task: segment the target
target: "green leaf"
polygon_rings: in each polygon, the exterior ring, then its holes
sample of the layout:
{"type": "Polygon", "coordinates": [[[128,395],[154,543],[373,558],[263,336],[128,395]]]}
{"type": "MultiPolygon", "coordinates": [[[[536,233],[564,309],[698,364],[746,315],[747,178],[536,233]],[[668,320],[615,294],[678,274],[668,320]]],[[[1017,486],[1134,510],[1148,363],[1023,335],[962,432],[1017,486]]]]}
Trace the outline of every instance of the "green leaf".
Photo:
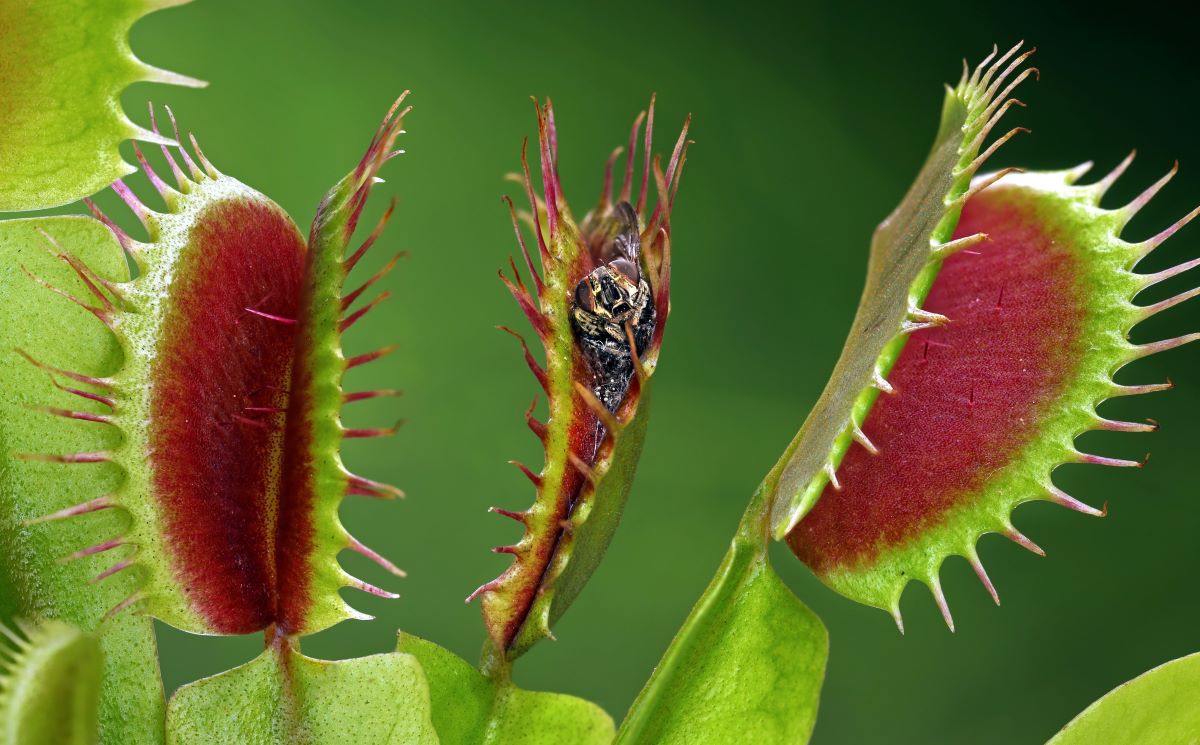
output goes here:
{"type": "Polygon", "coordinates": [[[411,655],[390,653],[337,662],[309,659],[285,644],[267,649],[258,658],[232,670],[179,688],[168,704],[167,741],[170,745],[332,745],[352,742],[356,745],[438,745],[430,715],[429,690],[419,663],[411,655]]]}
{"type": "Polygon", "coordinates": [[[1163,664],[1119,686],[1084,710],[1050,741],[1049,745],[1195,745],[1200,739],[1200,652],[1163,664]]]}
{"type": "Polygon", "coordinates": [[[102,653],[96,638],[62,622],[47,621],[36,624],[17,622],[13,631],[0,623],[0,745],[92,745],[97,739],[97,712],[101,687],[102,653]]]}
{"type": "MultiPolygon", "coordinates": [[[[89,580],[132,553],[129,547],[64,563],[60,560],[84,548],[102,543],[127,528],[128,518],[111,510],[94,511],[71,520],[36,522],[41,518],[106,495],[121,482],[119,468],[103,462],[74,470],[50,463],[16,461],[13,455],[44,452],[95,452],[117,446],[120,433],[99,423],[76,421],[47,413],[46,406],[100,415],[108,413],[106,406],[59,389],[53,376],[22,358],[14,349],[35,351],[47,365],[72,369],[90,376],[106,376],[121,365],[122,353],[115,339],[88,311],[38,285],[23,269],[80,298],[88,293],[78,274],[53,254],[46,236],[78,248],[78,256],[103,277],[116,281],[128,277],[127,261],[112,234],[102,224],[84,217],[54,217],[0,222],[0,298],[0,408],[0,589],[0,616],[59,619],[85,631],[95,631],[103,650],[104,680],[100,713],[101,738],[108,744],[161,742],[164,707],[152,620],[128,614],[100,623],[106,613],[137,589],[137,578],[125,572],[92,585],[89,580]]],[[[86,389],[87,385],[65,378],[57,383],[64,388],[86,389]]]]}
{"type": "Polygon", "coordinates": [[[719,745],[747,741],[762,745],[790,745],[807,742],[814,726],[828,653],[828,635],[820,619],[787,588],[772,569],[767,554],[767,496],[779,470],[774,472],[757,492],[718,572],[691,612],[620,727],[616,742],[625,745],[719,745]]]}
{"type": "Polygon", "coordinates": [[[880,392],[892,390],[885,378],[904,347],[908,333],[943,320],[924,313],[920,308],[944,258],[980,240],[982,235],[950,240],[962,208],[971,194],[986,186],[986,181],[970,184],[973,176],[996,148],[1020,130],[1015,128],[980,154],[984,141],[1010,105],[1009,92],[1036,70],[1027,68],[1008,81],[1009,77],[1033,52],[1027,52],[1009,61],[1019,51],[1020,43],[990,65],[996,50],[969,77],[966,68],[957,87],[947,89],[938,133],[928,159],[901,203],[877,228],[871,242],[866,285],[847,342],[824,391],[779,463],[785,466],[773,499],[772,528],[775,540],[781,540],[813,507],[853,441],[865,442],[860,428],[880,392]]]}
{"type": "Polygon", "coordinates": [[[581,699],[561,694],[524,691],[505,678],[497,681],[482,674],[465,661],[435,644],[408,634],[400,633],[398,649],[419,659],[429,682],[434,724],[442,745],[557,745],[564,742],[573,745],[606,745],[612,741],[614,727],[611,717],[596,705],[581,699]]]}
{"type": "Polygon", "coordinates": [[[202,87],[205,83],[144,64],[130,52],[127,33],[137,20],[156,9],[183,4],[186,0],[0,0],[0,21],[4,42],[0,63],[0,99],[4,102],[0,131],[0,211],[16,211],[46,208],[71,202],[95,193],[135,169],[122,160],[117,147],[123,140],[134,138],[151,142],[170,142],[132,123],[122,111],[119,98],[126,86],[143,81],[202,87]]]}

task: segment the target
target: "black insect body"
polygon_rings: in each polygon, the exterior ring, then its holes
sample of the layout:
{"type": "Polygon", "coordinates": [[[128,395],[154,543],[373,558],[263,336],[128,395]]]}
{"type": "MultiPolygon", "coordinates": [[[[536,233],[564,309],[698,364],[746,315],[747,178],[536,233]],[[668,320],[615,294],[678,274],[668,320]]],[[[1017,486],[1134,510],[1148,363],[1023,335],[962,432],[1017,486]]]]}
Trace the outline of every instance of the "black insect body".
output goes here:
{"type": "Polygon", "coordinates": [[[593,376],[592,392],[609,410],[614,413],[624,399],[635,371],[632,353],[642,355],[652,338],[656,323],[656,311],[650,286],[642,275],[640,260],[640,233],[636,212],[627,202],[616,205],[612,220],[615,236],[600,246],[597,267],[577,284],[571,306],[571,318],[574,335],[593,376]],[[633,339],[635,350],[630,348],[630,335],[633,339]]]}

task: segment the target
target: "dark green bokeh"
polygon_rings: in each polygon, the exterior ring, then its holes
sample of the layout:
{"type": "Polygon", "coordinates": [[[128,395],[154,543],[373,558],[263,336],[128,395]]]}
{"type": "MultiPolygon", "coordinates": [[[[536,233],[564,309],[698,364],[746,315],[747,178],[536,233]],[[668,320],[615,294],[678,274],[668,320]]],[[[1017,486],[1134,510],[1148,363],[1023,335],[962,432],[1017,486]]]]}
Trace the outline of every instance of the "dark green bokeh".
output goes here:
{"type": "MultiPolygon", "coordinates": [[[[532,499],[531,487],[503,461],[540,457],[520,415],[536,389],[511,340],[491,325],[524,323],[494,273],[516,247],[498,196],[519,191],[500,176],[517,167],[521,138],[535,132],[530,94],[553,96],[559,121],[562,182],[579,213],[596,198],[603,161],[653,90],[659,92],[658,131],[665,150],[688,110],[695,114],[695,140],[675,215],[674,309],[664,349],[649,440],[622,529],[594,581],[555,630],[560,641],[539,646],[517,667],[520,684],[590,697],[620,718],[717,565],[748,496],[800,424],[835,361],[860,292],[870,231],[904,193],[934,133],[944,82],[957,80],[961,60],[1024,37],[1037,46],[1042,82],[1026,84],[1009,122],[1035,129],[1005,147],[995,164],[1062,168],[1093,157],[1106,170],[1135,145],[1142,156],[1110,198],[1117,205],[1182,158],[1183,174],[1130,228],[1134,238],[1147,235],[1200,201],[1200,146],[1192,137],[1197,61],[1177,19],[1141,17],[1101,21],[1039,5],[858,7],[833,2],[775,11],[749,3],[492,4],[202,0],[154,15],[134,29],[133,46],[147,61],[211,81],[203,92],[140,85],[125,93],[126,105],[143,124],[145,98],[171,104],[219,168],[272,196],[306,226],[323,191],[355,162],[382,112],[403,87],[414,89],[405,156],[389,166],[374,211],[393,193],[401,198],[398,216],[378,252],[404,248],[412,254],[389,281],[398,298],[356,328],[348,343],[355,353],[395,340],[403,350],[351,382],[406,388],[399,404],[356,404],[351,423],[410,419],[397,439],[348,447],[350,468],[400,484],[411,496],[402,504],[350,500],[342,511],[349,529],[409,570],[400,601],[353,598],[379,621],[345,624],[304,642],[309,654],[344,658],[392,648],[397,626],[475,659],[483,639],[478,608],[461,600],[509,561],[486,550],[514,538],[515,526],[485,512],[489,504],[519,509],[532,499]]],[[[1139,365],[1125,381],[1177,380],[1178,390],[1111,406],[1113,416],[1156,417],[1161,434],[1086,437],[1083,444],[1111,455],[1155,454],[1143,473],[1064,468],[1058,483],[1094,504],[1111,502],[1111,516],[1098,521],[1043,504],[1019,510],[1017,525],[1050,552],[1041,560],[994,536],[983,541],[982,553],[1005,603],[997,610],[963,561],[949,561],[943,576],[960,631],[947,633],[927,593],[917,586],[903,600],[909,634],[901,638],[886,615],[836,597],[784,551],[775,554],[781,573],[830,628],[832,649],[816,743],[1040,742],[1107,689],[1161,662],[1200,648],[1194,573],[1200,562],[1191,455],[1200,427],[1199,349],[1189,348],[1139,365]]],[[[163,671],[169,688],[249,660],[261,640],[193,637],[162,630],[163,671]]],[[[1184,308],[1138,332],[1142,340],[1196,329],[1195,308],[1184,308]]],[[[1166,245],[1150,262],[1155,269],[1198,254],[1195,228],[1166,245]]],[[[351,570],[391,588],[396,584],[359,557],[345,559],[351,570]]]]}

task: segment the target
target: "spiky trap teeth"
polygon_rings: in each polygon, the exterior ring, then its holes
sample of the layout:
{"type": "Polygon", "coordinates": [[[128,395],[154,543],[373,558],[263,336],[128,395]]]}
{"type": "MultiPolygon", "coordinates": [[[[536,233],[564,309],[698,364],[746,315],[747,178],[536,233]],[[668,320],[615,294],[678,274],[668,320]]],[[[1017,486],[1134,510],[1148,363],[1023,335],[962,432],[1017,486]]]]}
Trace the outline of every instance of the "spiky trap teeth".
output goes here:
{"type": "Polygon", "coordinates": [[[101,190],[114,180],[137,170],[123,160],[117,147],[128,138],[156,144],[169,142],[159,134],[132,123],[119,103],[123,90],[134,83],[151,82],[202,88],[204,82],[148,65],[132,54],[128,36],[133,25],[147,14],[167,6],[184,4],[189,1],[135,0],[117,3],[81,3],[64,0],[40,0],[36,2],[6,3],[0,9],[0,25],[10,43],[5,44],[4,75],[0,80],[0,99],[4,100],[5,122],[0,138],[0,211],[36,210],[67,204],[101,190]]]}
{"type": "Polygon", "coordinates": [[[342,549],[358,551],[397,576],[403,572],[345,532],[336,513],[346,493],[388,498],[402,495],[397,488],[346,472],[338,455],[342,438],[389,435],[394,429],[346,429],[339,421],[343,403],[395,394],[387,390],[344,393],[340,383],[345,370],[379,358],[383,351],[343,358],[340,335],[385,297],[386,293],[355,310],[354,303],[396,263],[390,263],[362,287],[344,294],[345,277],[375,241],[387,217],[357,250],[350,250],[349,240],[381,166],[394,155],[403,115],[402,96],[385,118],[358,167],[326,196],[307,245],[290,217],[266,197],[216,170],[190,135],[194,155],[183,146],[160,145],[174,184],[159,177],[135,145],[144,174],[168,207],[166,212],[152,211],[120,180],[112,186],[146,230],[148,241],[133,239],[89,201],[89,207],[139,267],[136,279],[112,283],[94,272],[47,235],[47,249],[72,268],[90,297],[67,296],[106,323],[124,351],[124,366],[109,377],[94,377],[30,361],[46,370],[64,393],[101,405],[99,415],[52,404],[47,413],[120,429],[122,444],[107,451],[26,456],[65,464],[116,463],[125,475],[118,489],[33,521],[48,523],[99,510],[120,509],[130,514],[128,531],[73,553],[71,560],[129,547],[94,580],[137,568],[141,588],[111,609],[110,616],[134,605],[181,629],[206,633],[245,633],[272,627],[284,635],[310,633],[348,617],[363,617],[339,598],[338,588],[354,587],[377,596],[394,596],[345,573],[335,558],[342,549]]]}
{"type": "Polygon", "coordinates": [[[780,460],[781,473],[772,500],[771,530],[775,539],[782,539],[817,502],[827,484],[836,483],[838,466],[854,441],[872,447],[861,425],[880,393],[891,394],[895,387],[888,375],[910,334],[946,323],[945,317],[922,305],[944,259],[987,240],[983,233],[952,235],[964,205],[976,194],[1014,169],[1007,169],[976,180],[975,175],[995,151],[1024,128],[1013,128],[984,149],[986,140],[1008,110],[1021,102],[1009,95],[1037,69],[1022,67],[1034,51],[1021,52],[1021,43],[999,56],[997,49],[972,71],[964,63],[964,73],[957,86],[947,89],[938,133],[928,158],[904,199],[874,232],[866,286],[846,344],[826,388],[797,435],[780,460]]]}
{"type": "Polygon", "coordinates": [[[829,586],[854,599],[890,611],[902,629],[898,600],[910,579],[926,583],[951,629],[954,623],[938,577],[942,562],[954,554],[968,559],[993,599],[1000,599],[977,554],[976,543],[983,534],[997,532],[1036,554],[1044,552],[1012,525],[1012,510],[1026,501],[1050,501],[1094,517],[1106,513],[1067,494],[1051,482],[1052,471],[1064,462],[1140,468],[1145,462],[1082,453],[1073,445],[1078,434],[1095,429],[1129,432],[1154,431],[1156,423],[1109,421],[1096,412],[1107,398],[1162,390],[1170,384],[1120,385],[1112,376],[1131,361],[1199,339],[1199,333],[1137,346],[1127,340],[1133,326],[1200,293],[1195,288],[1151,305],[1137,306],[1132,299],[1143,290],[1198,265],[1196,259],[1153,274],[1135,274],[1133,266],[1195,216],[1195,211],[1148,240],[1130,244],[1119,237],[1126,224],[1174,174],[1174,170],[1128,205],[1113,210],[1100,207],[1100,199],[1128,165],[1128,159],[1110,174],[1090,185],[1077,185],[1087,166],[1062,172],[1010,174],[974,194],[965,206],[955,236],[985,233],[990,239],[946,260],[924,307],[949,319],[947,324],[914,332],[888,379],[896,393],[878,401],[861,428],[877,450],[851,449],[836,471],[840,489],[827,485],[818,503],[788,536],[789,545],[829,586]]]}
{"type": "Polygon", "coordinates": [[[540,472],[515,464],[536,486],[535,505],[522,512],[493,507],[493,511],[522,523],[525,535],[515,544],[494,550],[515,555],[514,563],[497,579],[478,588],[470,598],[481,596],[485,621],[495,647],[514,657],[550,632],[550,626],[572,601],[600,559],[619,520],[644,438],[649,382],[656,368],[670,306],[670,214],[689,144],[686,120],[664,172],[660,158],[651,157],[655,100],[633,123],[621,185],[614,190],[614,168],[623,150],[618,147],[606,164],[600,201],[578,224],[563,194],[557,171],[557,132],[552,103],[536,104],[542,196],[536,195],[527,158],[523,158],[522,182],[531,208],[522,216],[533,233],[540,272],[511,201],[507,199],[514,230],[532,285],[527,285],[511,259],[512,277],[500,275],[542,343],[546,363],[541,365],[518,334],[524,357],[546,395],[549,415],[545,423],[534,418],[535,403],[525,414],[528,425],[544,444],[545,461],[540,472]],[[640,135],[643,151],[639,186],[634,194],[636,154],[640,135]],[[645,215],[653,191],[654,209],[645,215]]]}

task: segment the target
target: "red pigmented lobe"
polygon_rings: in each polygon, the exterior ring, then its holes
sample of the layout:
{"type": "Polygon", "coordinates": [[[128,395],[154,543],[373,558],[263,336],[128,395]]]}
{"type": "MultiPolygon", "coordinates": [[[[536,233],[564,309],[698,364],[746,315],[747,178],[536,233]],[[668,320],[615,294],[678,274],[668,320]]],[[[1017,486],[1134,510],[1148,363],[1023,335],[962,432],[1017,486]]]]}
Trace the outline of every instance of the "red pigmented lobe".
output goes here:
{"type": "MultiPolygon", "coordinates": [[[[276,620],[283,634],[299,633],[311,600],[311,573],[309,559],[314,547],[313,508],[317,497],[312,458],[313,428],[313,409],[309,394],[313,389],[313,371],[310,365],[302,364],[296,367],[290,382],[291,400],[283,448],[282,492],[286,497],[275,530],[277,553],[274,559],[277,586],[287,590],[277,595],[276,620]]],[[[302,332],[295,350],[295,360],[312,360],[311,338],[302,332]]],[[[311,318],[312,314],[302,299],[302,317],[311,318]]]]}
{"type": "MultiPolygon", "coordinates": [[[[586,483],[586,477],[569,462],[558,483],[553,485],[554,503],[554,520],[559,523],[559,529],[534,533],[535,542],[530,545],[527,554],[514,567],[525,568],[527,581],[516,586],[515,593],[520,611],[506,619],[502,637],[510,643],[519,633],[554,558],[555,553],[563,537],[564,525],[569,521],[576,502],[586,483]]],[[[595,463],[600,443],[597,437],[597,415],[579,395],[572,396],[571,424],[568,433],[571,453],[589,466],[595,463]]],[[[575,355],[572,379],[586,379],[591,374],[581,356],[575,355]]]]}
{"type": "Polygon", "coordinates": [[[1007,465],[1018,451],[1037,436],[1039,415],[1053,405],[1068,380],[1071,366],[1078,357],[1084,300],[1074,283],[1077,260],[1038,219],[1034,205],[1018,202],[999,189],[973,197],[964,210],[954,238],[985,231],[991,240],[947,259],[923,307],[951,318],[949,325],[913,333],[888,379],[896,390],[893,395],[881,394],[862,429],[880,451],[875,457],[862,447],[851,447],[838,470],[841,492],[827,485],[819,502],[787,537],[793,552],[819,574],[838,568],[856,568],[940,523],[953,508],[964,506],[992,472],[1007,465]]]}
{"type": "Polygon", "coordinates": [[[216,632],[234,634],[258,631],[271,623],[275,614],[275,515],[279,477],[278,448],[271,443],[283,421],[283,414],[247,411],[247,407],[284,407],[293,350],[294,326],[250,314],[244,308],[252,308],[285,318],[296,319],[306,245],[291,220],[276,207],[250,199],[217,203],[197,220],[173,286],[158,359],[150,375],[154,390],[149,437],[152,452],[153,482],[165,525],[175,577],[193,607],[216,632]]]}

